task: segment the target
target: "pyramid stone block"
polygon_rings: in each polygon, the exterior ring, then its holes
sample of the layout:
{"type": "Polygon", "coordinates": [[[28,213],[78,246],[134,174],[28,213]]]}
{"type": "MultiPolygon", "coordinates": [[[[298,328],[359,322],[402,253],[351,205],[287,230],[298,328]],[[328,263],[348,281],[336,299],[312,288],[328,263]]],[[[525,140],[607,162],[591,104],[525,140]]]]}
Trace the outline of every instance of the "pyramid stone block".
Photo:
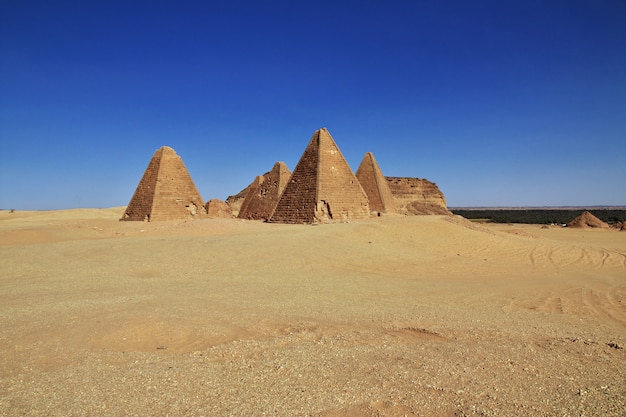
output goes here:
{"type": "Polygon", "coordinates": [[[327,129],[323,128],[314,133],[290,178],[269,221],[285,223],[310,223],[343,222],[351,220],[369,218],[370,212],[367,196],[327,129]]]}
{"type": "Polygon", "coordinates": [[[383,213],[391,213],[395,212],[395,206],[394,199],[388,184],[380,169],[376,160],[371,152],[367,152],[364,157],[356,173],[356,176],[368,197],[370,209],[374,212],[383,213]]]}
{"type": "Polygon", "coordinates": [[[179,219],[195,217],[206,213],[203,201],[183,161],[171,147],[163,146],[155,152],[121,220],[140,221],[153,221],[179,219]]]}
{"type": "Polygon", "coordinates": [[[257,176],[251,185],[244,201],[237,216],[244,219],[265,220],[270,218],[279,200],[281,194],[289,180],[291,173],[284,162],[277,162],[270,171],[261,176],[257,176]]]}

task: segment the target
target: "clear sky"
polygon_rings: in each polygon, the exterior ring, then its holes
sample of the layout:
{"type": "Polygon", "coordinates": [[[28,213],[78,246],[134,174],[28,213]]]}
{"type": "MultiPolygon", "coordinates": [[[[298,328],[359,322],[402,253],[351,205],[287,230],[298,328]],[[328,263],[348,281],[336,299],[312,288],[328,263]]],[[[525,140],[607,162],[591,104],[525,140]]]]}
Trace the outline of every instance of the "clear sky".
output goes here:
{"type": "Polygon", "coordinates": [[[234,195],[280,160],[293,170],[315,129],[327,127],[355,172],[365,152],[372,151],[385,175],[427,178],[438,185],[452,206],[626,205],[626,0],[326,1],[51,1],[7,0],[0,2],[0,209],[52,209],[127,205],[155,150],[164,145],[172,146],[184,161],[204,200],[234,195]]]}

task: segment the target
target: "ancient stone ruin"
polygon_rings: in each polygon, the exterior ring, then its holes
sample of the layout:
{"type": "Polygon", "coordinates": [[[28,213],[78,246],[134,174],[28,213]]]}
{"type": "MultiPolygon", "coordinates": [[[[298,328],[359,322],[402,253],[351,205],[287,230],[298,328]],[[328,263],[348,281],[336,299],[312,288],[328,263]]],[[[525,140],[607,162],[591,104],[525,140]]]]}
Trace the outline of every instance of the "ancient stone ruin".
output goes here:
{"type": "Polygon", "coordinates": [[[155,152],[127,207],[123,217],[119,220],[142,221],[154,221],[191,218],[206,214],[204,203],[183,161],[171,147],[163,146],[155,152]]]}
{"type": "Polygon", "coordinates": [[[261,176],[257,176],[253,182],[249,187],[245,198],[238,212],[238,217],[243,219],[260,220],[266,220],[270,218],[279,200],[280,196],[290,179],[291,173],[287,166],[284,162],[277,162],[269,173],[268,172],[261,176]]]}
{"type": "Polygon", "coordinates": [[[568,223],[566,227],[581,228],[596,228],[609,229],[610,227],[607,223],[601,220],[589,212],[586,211],[568,223]]]}
{"type": "Polygon", "coordinates": [[[248,193],[253,185],[254,181],[245,188],[234,195],[227,196],[226,203],[230,206],[234,216],[237,217],[243,203],[248,193]]]}
{"type": "Polygon", "coordinates": [[[218,199],[212,199],[207,202],[205,206],[207,217],[212,218],[234,218],[230,205],[228,203],[218,199]]]}
{"type": "Polygon", "coordinates": [[[370,210],[367,196],[327,129],[323,128],[314,133],[290,178],[269,221],[285,223],[311,223],[344,222],[356,219],[370,218],[370,210]]]}
{"type": "Polygon", "coordinates": [[[405,177],[386,177],[387,182],[394,197],[397,212],[406,215],[421,215],[425,214],[446,215],[452,214],[447,208],[445,197],[436,184],[425,179],[405,177]]]}
{"type": "Polygon", "coordinates": [[[387,182],[380,169],[376,160],[371,152],[367,152],[364,157],[356,173],[356,176],[365,192],[368,198],[370,210],[376,213],[391,213],[395,212],[395,205],[394,198],[387,182]]]}
{"type": "Polygon", "coordinates": [[[445,198],[436,185],[428,180],[417,178],[384,177],[372,153],[366,152],[355,176],[327,129],[323,128],[314,133],[292,174],[283,162],[276,163],[272,170],[257,178],[247,187],[236,195],[228,197],[226,202],[216,199],[209,200],[205,205],[182,160],[171,147],[164,146],[155,152],[121,220],[150,221],[207,217],[254,219],[285,223],[315,223],[338,222],[369,218],[371,214],[396,213],[407,215],[430,214],[452,214],[447,210],[445,198]]]}

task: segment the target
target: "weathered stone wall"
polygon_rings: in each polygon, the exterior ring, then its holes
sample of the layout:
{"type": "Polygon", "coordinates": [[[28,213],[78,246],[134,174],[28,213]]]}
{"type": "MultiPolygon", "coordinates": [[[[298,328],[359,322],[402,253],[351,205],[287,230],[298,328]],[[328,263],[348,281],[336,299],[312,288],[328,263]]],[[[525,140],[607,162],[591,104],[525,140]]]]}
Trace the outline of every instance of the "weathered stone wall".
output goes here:
{"type": "Polygon", "coordinates": [[[284,191],[270,220],[271,222],[300,223],[339,222],[370,217],[369,203],[366,194],[327,130],[323,128],[315,132],[297,165],[284,191]]]}
{"type": "Polygon", "coordinates": [[[393,195],[396,207],[398,213],[410,215],[425,214],[452,214],[447,208],[445,197],[436,184],[425,179],[406,177],[386,177],[390,189],[393,195]]]}
{"type": "Polygon", "coordinates": [[[213,218],[234,218],[230,205],[228,203],[218,199],[211,199],[206,203],[205,207],[208,217],[213,218]]]}
{"type": "Polygon", "coordinates": [[[202,215],[206,213],[203,201],[182,160],[172,148],[164,146],[156,151],[151,160],[121,220],[154,221],[189,218],[202,215]]]}
{"type": "Polygon", "coordinates": [[[239,212],[241,211],[241,207],[243,203],[253,184],[252,183],[238,193],[227,197],[226,201],[230,206],[232,210],[234,216],[237,217],[239,212]]]}

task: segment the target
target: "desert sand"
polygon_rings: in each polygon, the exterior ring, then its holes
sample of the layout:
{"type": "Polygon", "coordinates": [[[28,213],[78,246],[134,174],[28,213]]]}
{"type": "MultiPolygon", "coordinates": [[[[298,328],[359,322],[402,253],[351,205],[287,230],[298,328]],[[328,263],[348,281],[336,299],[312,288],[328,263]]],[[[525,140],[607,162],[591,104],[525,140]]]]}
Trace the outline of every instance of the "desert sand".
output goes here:
{"type": "Polygon", "coordinates": [[[316,226],[275,224],[231,219],[153,222],[118,222],[125,208],[40,212],[0,211],[0,415],[7,416],[618,416],[626,414],[626,233],[609,230],[572,229],[529,225],[478,225],[453,216],[389,216],[349,223],[316,226]]]}

